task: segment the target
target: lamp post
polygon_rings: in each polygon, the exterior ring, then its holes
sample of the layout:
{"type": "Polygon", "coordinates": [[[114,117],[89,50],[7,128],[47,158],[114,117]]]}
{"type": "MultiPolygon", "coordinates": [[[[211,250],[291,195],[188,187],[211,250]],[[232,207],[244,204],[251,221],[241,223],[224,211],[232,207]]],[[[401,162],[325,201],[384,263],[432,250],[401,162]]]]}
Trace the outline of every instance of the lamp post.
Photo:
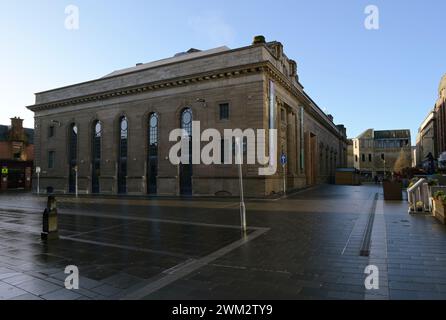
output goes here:
{"type": "Polygon", "coordinates": [[[74,168],[75,174],[75,195],[77,199],[78,196],[78,169],[77,164],[74,168]]]}
{"type": "Polygon", "coordinates": [[[40,175],[41,169],[40,167],[36,167],[37,180],[37,195],[40,195],[40,175]]]}
{"type": "Polygon", "coordinates": [[[241,228],[243,233],[246,234],[247,225],[246,220],[246,207],[244,201],[243,175],[242,166],[242,144],[239,136],[236,139],[236,144],[237,150],[236,155],[237,155],[236,159],[237,159],[239,177],[240,189],[240,210],[241,224],[241,228]]]}

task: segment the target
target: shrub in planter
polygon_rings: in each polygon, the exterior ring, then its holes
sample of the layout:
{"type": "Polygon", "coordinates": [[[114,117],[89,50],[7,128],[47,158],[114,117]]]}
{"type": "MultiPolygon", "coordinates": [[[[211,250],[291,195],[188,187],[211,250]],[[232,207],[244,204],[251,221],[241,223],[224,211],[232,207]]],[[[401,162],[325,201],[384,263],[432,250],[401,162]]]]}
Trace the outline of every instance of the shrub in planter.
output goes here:
{"type": "Polygon", "coordinates": [[[422,201],[418,201],[416,204],[416,211],[419,212],[423,212],[424,208],[424,203],[422,201]]]}
{"type": "Polygon", "coordinates": [[[398,181],[388,181],[384,180],[383,183],[384,199],[387,200],[402,200],[402,183],[398,181]]]}

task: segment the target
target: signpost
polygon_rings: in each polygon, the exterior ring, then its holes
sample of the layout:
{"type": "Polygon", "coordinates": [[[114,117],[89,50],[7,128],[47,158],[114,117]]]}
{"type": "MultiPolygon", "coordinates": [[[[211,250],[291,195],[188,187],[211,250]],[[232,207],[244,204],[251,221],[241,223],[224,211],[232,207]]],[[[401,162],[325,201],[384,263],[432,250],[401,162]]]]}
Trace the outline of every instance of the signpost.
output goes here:
{"type": "Polygon", "coordinates": [[[239,167],[239,171],[240,193],[240,208],[241,224],[241,228],[244,234],[246,233],[247,226],[246,219],[246,209],[244,201],[243,177],[242,164],[242,144],[239,137],[237,137],[236,140],[236,159],[237,159],[236,163],[238,163],[239,167]]]}
{"type": "Polygon", "coordinates": [[[40,177],[41,169],[40,167],[36,167],[37,180],[37,195],[40,195],[40,177]]]}
{"type": "Polygon", "coordinates": [[[286,154],[282,153],[281,156],[280,161],[281,159],[281,164],[283,168],[283,185],[284,197],[286,194],[286,170],[287,158],[286,154]]]}

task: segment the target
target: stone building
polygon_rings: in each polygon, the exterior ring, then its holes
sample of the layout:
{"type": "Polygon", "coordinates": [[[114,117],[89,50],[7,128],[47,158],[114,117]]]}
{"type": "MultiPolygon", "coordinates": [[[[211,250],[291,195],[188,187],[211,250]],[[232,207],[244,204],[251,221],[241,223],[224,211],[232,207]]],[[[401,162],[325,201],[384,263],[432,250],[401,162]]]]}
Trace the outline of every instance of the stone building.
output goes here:
{"type": "Polygon", "coordinates": [[[429,164],[430,160],[426,158],[431,154],[435,160],[439,159],[439,164],[444,170],[445,166],[444,162],[438,158],[444,159],[446,156],[446,75],[444,75],[440,82],[438,90],[438,98],[433,108],[420,126],[417,136],[416,144],[417,150],[416,149],[417,156],[416,163],[417,167],[421,167],[425,169],[429,164]]]}
{"type": "Polygon", "coordinates": [[[421,167],[426,160],[430,153],[434,158],[438,157],[436,145],[436,128],[435,111],[431,111],[419,128],[416,140],[416,166],[421,167]]]}
{"type": "Polygon", "coordinates": [[[17,118],[11,118],[11,126],[0,125],[0,155],[1,181],[0,190],[17,189],[31,189],[31,183],[34,154],[34,147],[33,142],[34,134],[34,130],[23,128],[23,119],[17,118]]]}
{"type": "MultiPolygon", "coordinates": [[[[260,176],[258,170],[262,165],[247,164],[243,166],[245,191],[248,196],[266,196],[283,191],[285,181],[287,191],[332,180],[336,167],[346,165],[346,129],[335,125],[331,116],[327,116],[305,92],[299,81],[296,62],[287,57],[280,42],[265,42],[263,37],[256,37],[252,45],[235,49],[224,47],[203,51],[192,49],[169,58],[117,71],[98,79],[36,94],[35,104],[27,107],[35,113],[36,165],[42,167],[41,188],[53,187],[55,192],[74,193],[77,178],[79,193],[183,195],[239,195],[237,165],[173,164],[168,154],[175,142],[168,141],[171,130],[181,128],[194,140],[196,135],[191,128],[192,121],[199,121],[201,129],[214,128],[222,134],[224,129],[265,129],[269,134],[271,129],[277,129],[277,158],[284,153],[287,157],[286,169],[279,168],[274,175],[260,176]]],[[[266,138],[263,142],[268,153],[270,141],[266,138]]],[[[231,141],[222,141],[222,145],[230,147],[231,141]]]]}
{"type": "Polygon", "coordinates": [[[436,142],[435,144],[436,148],[436,157],[438,157],[446,151],[446,75],[444,75],[440,83],[438,93],[439,96],[436,102],[434,110],[435,114],[435,136],[434,138],[436,142]]]}
{"type": "Polygon", "coordinates": [[[354,167],[360,171],[362,175],[371,178],[376,175],[380,175],[392,173],[399,173],[405,168],[412,167],[412,162],[411,139],[410,130],[389,130],[377,131],[372,129],[368,129],[353,140],[353,147],[354,167]]]}

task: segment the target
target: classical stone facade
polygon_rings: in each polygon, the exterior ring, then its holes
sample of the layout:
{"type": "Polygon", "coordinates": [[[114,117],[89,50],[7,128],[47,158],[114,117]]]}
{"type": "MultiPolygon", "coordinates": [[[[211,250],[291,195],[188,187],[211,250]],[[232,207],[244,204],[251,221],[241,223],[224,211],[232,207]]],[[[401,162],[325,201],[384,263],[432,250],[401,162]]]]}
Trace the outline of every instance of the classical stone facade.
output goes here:
{"type": "MultiPolygon", "coordinates": [[[[191,120],[200,122],[201,129],[214,128],[223,134],[223,129],[278,129],[278,158],[285,153],[288,159],[285,169],[279,168],[272,176],[260,176],[258,170],[262,165],[243,165],[245,190],[248,196],[266,196],[283,191],[285,177],[287,191],[332,180],[336,167],[346,165],[346,129],[335,125],[332,117],[327,116],[305,92],[298,79],[296,62],[287,58],[280,42],[265,42],[259,37],[252,45],[232,50],[226,47],[203,51],[193,49],[170,58],[114,72],[100,79],[36,94],[36,103],[28,108],[35,112],[36,148],[36,165],[42,167],[41,188],[52,187],[54,191],[64,193],[73,192],[76,179],[79,193],[182,195],[239,195],[238,172],[236,165],[173,164],[168,153],[175,142],[169,141],[169,134],[173,129],[182,128],[189,132],[191,120]]],[[[265,147],[268,152],[269,142],[267,137],[265,147]]]]}
{"type": "Polygon", "coordinates": [[[446,75],[444,75],[440,82],[438,90],[438,98],[433,108],[422,123],[418,131],[416,143],[417,148],[416,151],[416,165],[425,169],[430,165],[431,157],[427,155],[431,154],[435,160],[439,160],[439,164],[443,169],[445,168],[446,150],[446,75]]]}
{"type": "Polygon", "coordinates": [[[370,179],[376,175],[380,175],[392,173],[401,173],[403,169],[412,167],[412,162],[411,139],[410,130],[385,130],[377,131],[370,128],[353,140],[353,150],[354,166],[364,175],[368,175],[370,179]]]}
{"type": "Polygon", "coordinates": [[[423,122],[418,131],[416,142],[416,166],[423,167],[423,162],[424,164],[430,154],[435,158],[439,157],[438,156],[436,148],[436,129],[435,112],[432,110],[423,122]]]}
{"type": "Polygon", "coordinates": [[[436,102],[434,110],[435,114],[435,121],[436,125],[435,130],[435,141],[437,156],[439,156],[446,151],[446,75],[444,75],[440,83],[438,93],[438,98],[436,102]]]}

